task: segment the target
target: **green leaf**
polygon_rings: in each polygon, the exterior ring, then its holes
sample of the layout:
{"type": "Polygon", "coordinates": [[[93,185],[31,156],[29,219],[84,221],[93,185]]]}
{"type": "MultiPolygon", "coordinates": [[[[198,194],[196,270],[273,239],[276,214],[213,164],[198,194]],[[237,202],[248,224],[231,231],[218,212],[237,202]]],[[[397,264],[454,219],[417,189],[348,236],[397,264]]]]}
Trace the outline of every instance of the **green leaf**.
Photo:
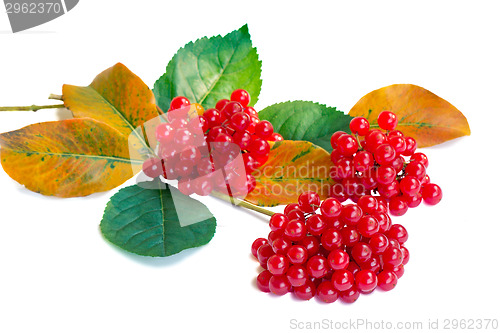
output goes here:
{"type": "Polygon", "coordinates": [[[248,91],[251,96],[250,105],[254,105],[257,101],[261,89],[262,81],[260,77],[261,73],[261,62],[258,58],[257,50],[252,45],[247,25],[245,25],[238,30],[234,31],[223,37],[219,36],[209,38],[205,37],[187,44],[179,50],[169,63],[164,74],[156,81],[153,91],[158,105],[162,110],[167,111],[173,98],[177,96],[185,96],[193,103],[199,103],[205,108],[213,108],[218,100],[228,98],[233,90],[240,88],[248,91]]]}
{"type": "Polygon", "coordinates": [[[185,249],[206,245],[212,238],[215,232],[216,220],[206,206],[196,200],[184,195],[175,188],[156,180],[156,181],[141,183],[122,189],[112,197],[108,203],[100,226],[102,234],[112,243],[127,251],[145,256],[164,257],[175,254],[185,249]]]}
{"type": "Polygon", "coordinates": [[[328,107],[324,105],[312,102],[304,101],[290,101],[272,105],[259,112],[259,118],[262,120],[267,120],[271,122],[275,131],[282,135],[285,140],[308,141],[320,146],[329,152],[331,152],[330,138],[333,133],[340,130],[350,133],[349,127],[349,123],[352,117],[347,115],[333,107],[328,107]]]}

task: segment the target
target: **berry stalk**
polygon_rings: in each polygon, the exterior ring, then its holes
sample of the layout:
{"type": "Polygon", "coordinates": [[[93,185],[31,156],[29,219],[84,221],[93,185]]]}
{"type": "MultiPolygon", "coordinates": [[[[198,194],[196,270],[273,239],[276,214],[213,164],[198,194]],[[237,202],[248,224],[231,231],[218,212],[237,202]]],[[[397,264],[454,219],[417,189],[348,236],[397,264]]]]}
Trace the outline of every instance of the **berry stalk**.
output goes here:
{"type": "Polygon", "coordinates": [[[57,104],[53,105],[45,105],[41,106],[37,105],[25,106],[16,106],[0,107],[0,111],[30,111],[35,112],[42,109],[48,109],[65,108],[64,104],[57,104]]]}
{"type": "Polygon", "coordinates": [[[274,215],[275,213],[269,210],[256,206],[245,201],[234,198],[218,192],[213,191],[210,195],[230,203],[236,206],[239,206],[247,209],[252,210],[265,215],[270,216],[274,215]]]}

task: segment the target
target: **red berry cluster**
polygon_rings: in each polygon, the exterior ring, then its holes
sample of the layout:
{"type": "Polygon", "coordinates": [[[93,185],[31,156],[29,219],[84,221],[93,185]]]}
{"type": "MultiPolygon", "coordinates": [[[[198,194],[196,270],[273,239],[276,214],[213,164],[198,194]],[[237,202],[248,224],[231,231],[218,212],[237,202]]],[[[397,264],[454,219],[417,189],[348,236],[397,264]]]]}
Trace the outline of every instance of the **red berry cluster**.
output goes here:
{"type": "Polygon", "coordinates": [[[382,111],[378,117],[378,124],[381,130],[377,129],[370,130],[370,125],[364,117],[354,117],[350,123],[350,129],[353,135],[340,131],[333,134],[331,138],[332,151],[331,159],[334,164],[329,175],[338,183],[331,188],[331,196],[342,202],[349,198],[355,202],[362,196],[368,194],[377,194],[388,203],[389,210],[392,215],[399,216],[405,214],[409,208],[417,207],[422,201],[433,206],[442,199],[442,191],[438,185],[431,183],[427,171],[429,161],[425,154],[416,151],[417,143],[412,137],[405,137],[401,131],[395,129],[398,122],[396,115],[388,111],[382,111]]]}
{"type": "Polygon", "coordinates": [[[298,299],[308,300],[315,296],[323,302],[330,303],[340,298],[343,302],[351,303],[357,300],[361,293],[371,293],[377,286],[382,290],[387,291],[393,289],[404,272],[404,266],[409,262],[409,251],[402,245],[408,240],[408,234],[405,228],[398,224],[393,224],[387,212],[386,202],[377,197],[366,195],[360,197],[357,203],[344,205],[336,198],[329,198],[320,203],[320,196],[314,192],[305,192],[300,195],[297,203],[286,205],[283,214],[277,213],[271,216],[269,224],[271,229],[267,239],[259,238],[254,241],[251,248],[252,253],[264,269],[257,277],[257,285],[260,290],[280,295],[293,292],[298,299]]]}
{"type": "Polygon", "coordinates": [[[170,180],[179,179],[179,190],[186,195],[195,193],[199,195],[208,195],[214,190],[227,192],[231,195],[244,195],[251,192],[256,187],[255,179],[250,173],[268,160],[270,149],[268,141],[282,141],[283,137],[274,131],[272,124],[266,120],[260,121],[256,110],[248,105],[250,101],[250,94],[241,88],[232,92],[230,100],[224,99],[217,102],[215,108],[204,110],[202,106],[195,103],[191,104],[189,100],[182,96],[175,97],[171,102],[170,108],[163,122],[156,129],[156,138],[159,143],[158,156],[152,157],[145,161],[143,165],[143,171],[147,176],[155,178],[161,175],[170,180]],[[242,162],[238,163],[237,158],[242,153],[242,162]]]}

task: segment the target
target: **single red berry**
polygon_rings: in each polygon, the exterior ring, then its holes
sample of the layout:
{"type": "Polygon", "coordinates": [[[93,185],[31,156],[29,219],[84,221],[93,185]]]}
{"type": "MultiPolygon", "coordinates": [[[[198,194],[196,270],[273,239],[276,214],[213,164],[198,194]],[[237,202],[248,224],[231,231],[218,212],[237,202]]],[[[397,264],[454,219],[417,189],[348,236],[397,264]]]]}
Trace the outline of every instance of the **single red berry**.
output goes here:
{"type": "Polygon", "coordinates": [[[327,273],[328,269],[328,266],[327,261],[325,257],[321,255],[315,255],[308,259],[306,266],[309,276],[316,278],[320,278],[324,277],[327,273]]]}
{"type": "Polygon", "coordinates": [[[331,251],[341,247],[342,245],[342,237],[339,231],[335,228],[330,228],[323,232],[321,236],[321,243],[324,248],[329,251],[331,251]]]}
{"type": "Polygon", "coordinates": [[[339,291],[344,291],[349,289],[353,287],[354,283],[354,278],[353,274],[349,271],[345,269],[339,269],[341,270],[336,270],[333,274],[332,279],[332,283],[335,288],[339,291]]]}
{"type": "Polygon", "coordinates": [[[174,98],[173,98],[170,104],[170,110],[174,110],[179,109],[183,107],[191,105],[190,104],[190,102],[186,97],[182,96],[178,96],[174,98]]]}
{"type": "Polygon", "coordinates": [[[290,221],[289,221],[285,228],[284,233],[290,240],[294,241],[298,241],[305,237],[307,232],[306,226],[305,226],[304,222],[297,220],[292,220],[290,221]]]}
{"type": "Polygon", "coordinates": [[[381,166],[377,168],[376,176],[375,177],[376,179],[378,184],[381,184],[386,185],[391,183],[395,180],[396,176],[396,172],[394,168],[390,166],[381,166]]]}
{"type": "Polygon", "coordinates": [[[402,265],[406,265],[409,261],[410,257],[410,254],[407,248],[403,246],[402,245],[400,249],[403,255],[403,258],[402,265]]]}
{"type": "Polygon", "coordinates": [[[267,262],[267,269],[274,275],[281,275],[285,274],[288,268],[289,264],[288,259],[283,255],[279,254],[275,254],[270,257],[267,262]]]}
{"type": "Polygon", "coordinates": [[[389,244],[388,248],[389,247],[394,247],[400,249],[401,245],[400,244],[397,240],[392,238],[388,238],[389,244]]]}
{"type": "Polygon", "coordinates": [[[393,147],[388,144],[382,144],[377,148],[375,149],[374,156],[376,162],[381,165],[388,165],[394,160],[396,156],[396,152],[393,147]]]}
{"type": "Polygon", "coordinates": [[[346,132],[342,131],[336,131],[331,137],[330,142],[331,140],[331,145],[333,149],[337,148],[337,142],[338,140],[342,135],[347,134],[346,132]]]}
{"type": "Polygon", "coordinates": [[[271,256],[275,254],[270,244],[265,244],[261,246],[260,246],[257,252],[257,257],[261,266],[267,269],[267,261],[271,256]]]}
{"type": "Polygon", "coordinates": [[[273,126],[270,122],[266,120],[263,120],[256,124],[255,129],[255,134],[259,137],[263,139],[269,139],[272,135],[274,131],[273,126]]]}
{"type": "Polygon", "coordinates": [[[420,205],[421,201],[422,201],[422,197],[421,193],[417,193],[417,194],[411,197],[407,196],[408,195],[403,195],[403,197],[406,201],[409,208],[414,208],[420,205]]]}
{"type": "Polygon", "coordinates": [[[397,283],[398,279],[395,273],[391,271],[385,270],[384,270],[377,275],[378,283],[378,287],[381,289],[385,291],[389,291],[395,288],[395,287],[397,283]]]}
{"type": "Polygon", "coordinates": [[[425,183],[426,184],[430,183],[430,179],[429,175],[426,174],[426,175],[422,181],[421,182],[422,187],[425,183]]]}
{"type": "Polygon", "coordinates": [[[216,104],[215,108],[220,111],[222,111],[225,106],[230,102],[228,99],[222,99],[220,100],[216,103],[216,104]]]}
{"type": "Polygon", "coordinates": [[[243,112],[237,112],[232,115],[229,122],[232,127],[237,131],[241,131],[246,130],[248,126],[249,126],[251,121],[249,116],[243,112]]]}
{"type": "Polygon", "coordinates": [[[284,141],[284,139],[282,135],[278,133],[273,133],[269,139],[268,137],[268,141],[276,142],[283,141],[284,141]]]}
{"type": "Polygon", "coordinates": [[[427,204],[431,205],[435,205],[441,201],[442,197],[442,192],[441,188],[437,185],[433,183],[429,183],[429,184],[424,185],[422,189],[422,195],[423,201],[427,204]]]}
{"type": "Polygon", "coordinates": [[[369,214],[376,213],[378,208],[378,200],[373,196],[369,195],[365,195],[361,197],[360,197],[357,203],[357,204],[362,210],[365,214],[369,214]]]}
{"type": "Polygon", "coordinates": [[[157,126],[156,131],[156,139],[161,143],[168,143],[172,141],[175,130],[169,123],[162,123],[157,126]]]}
{"type": "Polygon", "coordinates": [[[321,200],[319,194],[310,190],[299,195],[298,199],[298,203],[301,210],[306,213],[310,213],[315,211],[320,205],[321,200]]]}
{"type": "Polygon", "coordinates": [[[416,194],[420,192],[421,184],[419,180],[416,177],[407,175],[407,176],[401,179],[400,182],[400,189],[402,193],[406,195],[411,197],[416,195],[416,194]]]}
{"type": "Polygon", "coordinates": [[[370,238],[369,243],[368,243],[371,248],[373,252],[373,254],[379,255],[383,253],[387,248],[389,244],[389,242],[387,236],[382,233],[377,233],[370,238]]]}
{"type": "Polygon", "coordinates": [[[377,148],[381,145],[387,142],[387,138],[386,135],[379,130],[373,130],[369,132],[369,133],[365,138],[365,149],[370,152],[374,153],[377,148]]]}
{"type": "Polygon", "coordinates": [[[289,221],[290,220],[298,220],[302,222],[305,222],[305,217],[304,212],[303,212],[299,209],[294,209],[296,210],[289,211],[286,215],[289,221]]]}
{"type": "Polygon", "coordinates": [[[302,300],[309,300],[315,296],[316,292],[316,288],[315,284],[311,281],[307,280],[305,284],[294,288],[294,295],[298,298],[302,300]]]}
{"type": "Polygon", "coordinates": [[[395,273],[398,279],[399,280],[404,274],[404,265],[400,264],[402,265],[397,266],[392,268],[392,272],[395,273]]]}
{"type": "Polygon", "coordinates": [[[299,203],[293,203],[286,205],[284,209],[284,214],[287,215],[292,211],[295,210],[299,210],[300,212],[300,208],[298,204],[299,203]]]}
{"type": "Polygon", "coordinates": [[[215,126],[218,126],[222,124],[222,118],[219,111],[216,109],[212,109],[214,108],[205,110],[204,114],[203,115],[205,118],[207,122],[209,128],[211,128],[215,126]]]}
{"type": "Polygon", "coordinates": [[[351,247],[355,245],[355,244],[359,242],[361,236],[355,226],[344,226],[340,231],[342,238],[343,244],[348,247],[351,247]]]}
{"type": "Polygon", "coordinates": [[[258,117],[258,112],[252,107],[245,107],[244,110],[245,113],[251,117],[258,117]]]}
{"type": "Polygon", "coordinates": [[[366,151],[360,151],[358,152],[357,152],[353,159],[354,168],[358,171],[360,172],[364,172],[371,169],[373,167],[374,163],[373,155],[370,153],[366,151]]]}
{"type": "Polygon", "coordinates": [[[245,90],[241,89],[237,89],[233,91],[231,95],[231,101],[235,101],[240,103],[243,107],[247,107],[250,101],[250,97],[249,93],[245,90]]]}
{"type": "Polygon", "coordinates": [[[406,149],[401,155],[406,156],[410,156],[414,154],[414,153],[417,148],[417,143],[415,139],[411,137],[405,137],[406,149]]]}
{"type": "Polygon", "coordinates": [[[356,117],[351,120],[351,121],[349,126],[351,131],[353,134],[357,134],[361,136],[365,136],[369,133],[370,127],[369,123],[366,118],[362,117],[356,117]]]}
{"type": "Polygon", "coordinates": [[[420,152],[415,152],[410,158],[411,161],[416,161],[421,163],[427,168],[429,164],[429,162],[428,157],[424,154],[420,152]]]}
{"type": "Polygon", "coordinates": [[[406,175],[409,176],[414,176],[417,180],[422,181],[424,178],[426,174],[426,170],[425,166],[421,163],[417,161],[412,161],[406,166],[405,171],[406,175]]]}
{"type": "Polygon", "coordinates": [[[307,219],[306,226],[309,233],[316,236],[320,235],[327,229],[328,225],[327,221],[326,221],[322,215],[318,214],[313,214],[315,215],[312,215],[307,219]]]}
{"type": "Polygon", "coordinates": [[[368,261],[372,256],[372,251],[371,247],[367,244],[362,242],[358,242],[358,243],[354,245],[351,251],[351,255],[355,261],[359,264],[361,264],[368,261]]]}
{"type": "Polygon", "coordinates": [[[365,262],[360,264],[360,269],[363,269],[370,270],[375,273],[378,274],[380,271],[381,265],[380,261],[379,256],[372,256],[369,260],[365,262]]]}
{"type": "Polygon", "coordinates": [[[146,160],[145,160],[142,166],[142,169],[145,175],[151,178],[155,178],[158,177],[163,174],[163,170],[162,161],[158,158],[150,158],[146,160]]]}
{"type": "Polygon", "coordinates": [[[307,271],[303,266],[299,265],[293,265],[288,268],[286,275],[288,280],[293,287],[298,287],[304,285],[308,279],[308,275],[307,271]]]}
{"type": "Polygon", "coordinates": [[[402,264],[403,259],[403,255],[401,250],[398,248],[393,246],[389,246],[382,254],[381,258],[384,265],[398,266],[398,265],[402,264]]]}
{"type": "Polygon", "coordinates": [[[395,129],[397,125],[398,122],[396,114],[392,112],[388,111],[382,111],[379,115],[377,121],[381,129],[391,131],[395,129]]]}
{"type": "Polygon", "coordinates": [[[257,277],[257,287],[262,291],[268,293],[266,292],[270,292],[269,286],[269,282],[272,276],[274,276],[267,270],[263,270],[257,277]]]}
{"type": "Polygon", "coordinates": [[[340,292],[339,297],[343,303],[353,303],[358,299],[360,295],[360,291],[355,286],[347,290],[340,292]]]}
{"type": "Polygon", "coordinates": [[[268,244],[268,243],[267,239],[263,238],[257,238],[252,244],[251,248],[251,252],[253,256],[257,258],[257,252],[261,245],[268,244]]]}
{"type": "Polygon", "coordinates": [[[396,158],[390,163],[387,165],[393,167],[397,174],[398,174],[403,170],[405,163],[405,161],[403,157],[401,156],[396,156],[396,158]]]}
{"type": "Polygon", "coordinates": [[[336,249],[332,251],[331,251],[327,258],[328,263],[333,270],[335,270],[346,269],[349,264],[349,257],[348,253],[341,249],[336,249]]]}
{"type": "Polygon", "coordinates": [[[284,229],[286,225],[289,221],[286,215],[280,213],[276,213],[271,216],[269,223],[270,228],[272,231],[279,230],[284,230],[284,229]]]}
{"type": "Polygon", "coordinates": [[[271,292],[279,296],[285,295],[289,290],[291,286],[286,276],[284,275],[274,275],[270,278],[269,283],[269,288],[271,292]]]}
{"type": "Polygon", "coordinates": [[[307,249],[302,245],[293,245],[288,249],[287,254],[288,258],[292,264],[297,264],[301,265],[303,264],[307,261],[308,255],[307,249]]]}
{"type": "Polygon", "coordinates": [[[356,273],[355,277],[356,285],[359,290],[363,292],[370,292],[376,288],[378,280],[377,281],[377,276],[373,271],[369,270],[362,270],[356,273]]]}
{"type": "Polygon", "coordinates": [[[349,266],[348,264],[347,270],[349,270],[355,277],[355,274],[361,270],[360,266],[355,262],[354,261],[350,261],[349,266]]]}
{"type": "Polygon", "coordinates": [[[388,199],[392,198],[396,196],[400,193],[399,182],[396,180],[388,184],[380,184],[377,188],[377,189],[379,193],[384,199],[388,199]]]}
{"type": "Polygon", "coordinates": [[[335,180],[341,180],[346,178],[350,178],[354,176],[355,169],[354,168],[354,163],[352,158],[343,157],[338,160],[335,165],[331,167],[330,172],[330,176],[335,180]]]}
{"type": "Polygon", "coordinates": [[[396,196],[392,198],[391,198],[389,202],[389,210],[392,215],[397,216],[401,216],[405,214],[408,210],[408,205],[406,199],[401,196],[396,196]]]}
{"type": "Polygon", "coordinates": [[[314,236],[309,235],[309,236],[304,237],[303,239],[298,242],[298,244],[304,246],[306,249],[309,257],[310,257],[317,254],[320,248],[320,241],[314,236]]]}
{"type": "Polygon", "coordinates": [[[243,108],[241,104],[237,102],[233,101],[231,101],[225,105],[221,112],[220,112],[223,119],[228,120],[236,113],[244,111],[243,110],[243,108]]]}
{"type": "Polygon", "coordinates": [[[390,131],[388,134],[388,138],[389,137],[395,136],[404,137],[404,135],[401,131],[397,130],[392,130],[394,131],[390,131]]]}
{"type": "Polygon", "coordinates": [[[292,242],[286,238],[284,237],[279,237],[275,239],[274,239],[271,245],[273,249],[273,251],[277,254],[281,254],[285,255],[292,246],[292,242]]]}
{"type": "Polygon", "coordinates": [[[404,244],[408,239],[408,233],[405,227],[400,224],[395,224],[385,233],[388,238],[392,238],[397,240],[400,244],[404,244]]]}
{"type": "Polygon", "coordinates": [[[270,151],[270,148],[269,143],[265,140],[261,138],[257,138],[251,142],[248,148],[248,149],[252,155],[253,156],[258,158],[261,157],[268,156],[270,151]]]}
{"type": "Polygon", "coordinates": [[[376,234],[379,230],[379,227],[378,222],[373,216],[369,215],[366,215],[362,216],[357,225],[357,229],[362,236],[369,238],[376,234]]]}
{"type": "Polygon", "coordinates": [[[394,149],[398,155],[406,151],[406,142],[404,138],[405,137],[397,136],[391,136],[389,137],[388,138],[388,144],[390,144],[394,149]]]}
{"type": "Polygon", "coordinates": [[[317,288],[316,297],[320,300],[326,303],[331,303],[335,302],[338,298],[338,292],[334,287],[331,281],[325,280],[320,283],[320,284],[317,288]]]}
{"type": "Polygon", "coordinates": [[[355,154],[358,150],[358,144],[355,138],[351,135],[345,134],[338,138],[337,142],[337,146],[341,154],[345,156],[349,157],[355,154]]]}
{"type": "Polygon", "coordinates": [[[356,225],[363,214],[363,212],[359,206],[355,204],[347,204],[349,205],[345,205],[341,213],[340,218],[343,222],[349,225],[356,225]]]}

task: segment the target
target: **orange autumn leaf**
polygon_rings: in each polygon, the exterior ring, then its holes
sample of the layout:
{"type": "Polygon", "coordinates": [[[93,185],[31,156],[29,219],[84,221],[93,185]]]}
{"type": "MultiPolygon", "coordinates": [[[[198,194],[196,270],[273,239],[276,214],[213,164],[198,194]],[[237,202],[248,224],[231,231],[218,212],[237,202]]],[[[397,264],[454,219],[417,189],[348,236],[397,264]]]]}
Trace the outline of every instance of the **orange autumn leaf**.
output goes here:
{"type": "Polygon", "coordinates": [[[285,141],[277,142],[272,145],[268,161],[252,173],[256,180],[256,187],[244,200],[260,206],[274,206],[296,202],[299,194],[305,191],[314,191],[319,193],[322,199],[328,197],[329,189],[334,182],[329,176],[330,169],[332,165],[329,153],[322,148],[306,141],[289,141],[285,141]]]}
{"type": "Polygon", "coordinates": [[[470,134],[470,129],[466,118],[456,107],[433,93],[421,87],[410,84],[396,84],[372,91],[360,99],[349,112],[351,117],[361,116],[366,117],[372,128],[378,128],[377,117],[382,111],[387,110],[394,112],[398,118],[398,124],[397,129],[402,131],[405,135],[415,138],[419,147],[429,147],[453,139],[470,134]]]}
{"type": "Polygon", "coordinates": [[[83,87],[68,85],[63,85],[63,99],[65,107],[72,111],[74,118],[92,118],[113,127],[125,136],[134,135],[134,142],[130,142],[137,151],[149,148],[142,135],[138,135],[134,130],[145,122],[158,116],[159,114],[153,93],[141,79],[121,63],[117,64],[97,75],[89,86],[83,87]]]}
{"type": "Polygon", "coordinates": [[[106,191],[118,186],[133,176],[131,164],[141,164],[142,160],[129,160],[128,138],[104,123],[91,119],[84,118],[34,124],[11,132],[0,134],[0,155],[2,166],[9,176],[32,191],[47,195],[62,197],[84,196],[97,192],[106,191]]]}

